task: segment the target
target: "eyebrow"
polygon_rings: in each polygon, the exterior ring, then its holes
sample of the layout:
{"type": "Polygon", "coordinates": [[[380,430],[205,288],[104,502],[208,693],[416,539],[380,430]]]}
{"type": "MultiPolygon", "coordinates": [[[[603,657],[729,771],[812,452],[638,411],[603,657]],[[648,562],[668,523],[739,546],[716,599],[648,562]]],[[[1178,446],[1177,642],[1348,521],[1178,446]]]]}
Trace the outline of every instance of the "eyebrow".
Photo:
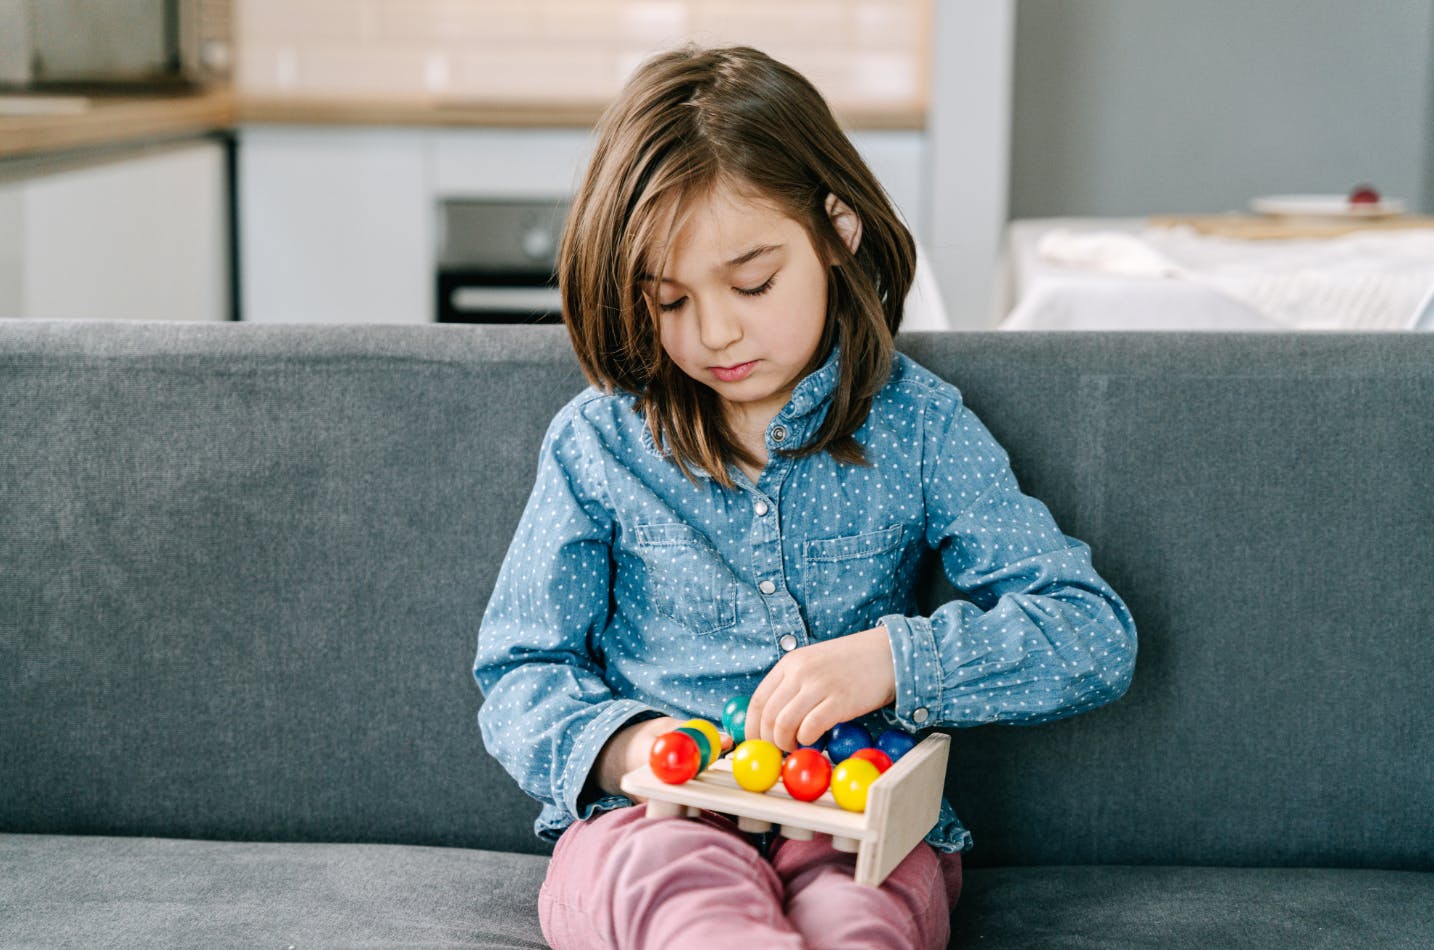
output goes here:
{"type": "MultiPolygon", "coordinates": [[[[779,244],[762,244],[754,247],[742,253],[720,265],[719,270],[730,270],[743,265],[772,252],[782,249],[785,245],[779,244]]],[[[645,282],[652,279],[651,275],[644,272],[639,274],[639,280],[645,282]]],[[[671,279],[663,278],[660,283],[672,283],[671,279]]]]}

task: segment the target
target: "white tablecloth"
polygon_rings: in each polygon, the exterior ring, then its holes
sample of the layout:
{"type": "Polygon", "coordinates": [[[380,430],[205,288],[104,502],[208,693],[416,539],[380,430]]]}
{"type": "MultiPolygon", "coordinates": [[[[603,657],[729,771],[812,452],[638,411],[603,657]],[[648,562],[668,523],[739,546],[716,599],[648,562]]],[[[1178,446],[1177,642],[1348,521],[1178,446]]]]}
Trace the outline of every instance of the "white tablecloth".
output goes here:
{"type": "Polygon", "coordinates": [[[1203,236],[1188,228],[1152,228],[1142,219],[1062,219],[1019,220],[1009,226],[1006,252],[1009,312],[999,327],[1012,330],[1409,330],[1434,287],[1434,230],[1366,231],[1337,238],[1253,241],[1203,236]]]}

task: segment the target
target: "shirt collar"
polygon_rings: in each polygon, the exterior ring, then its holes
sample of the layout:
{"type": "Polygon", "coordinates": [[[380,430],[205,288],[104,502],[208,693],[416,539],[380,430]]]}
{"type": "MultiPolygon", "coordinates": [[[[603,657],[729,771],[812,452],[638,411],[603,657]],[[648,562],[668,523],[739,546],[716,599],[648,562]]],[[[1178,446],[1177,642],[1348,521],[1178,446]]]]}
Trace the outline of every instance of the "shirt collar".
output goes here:
{"type": "MultiPolygon", "coordinates": [[[[787,403],[778,413],[774,420],[781,420],[790,424],[799,423],[828,406],[838,382],[840,365],[840,346],[835,346],[821,365],[798,383],[787,403]]],[[[641,424],[641,440],[644,447],[654,454],[670,460],[671,454],[666,445],[657,446],[645,421],[641,424]]],[[[711,479],[710,474],[700,469],[693,472],[702,479],[711,479]]]]}
{"type": "Polygon", "coordinates": [[[832,351],[819,367],[798,383],[785,407],[778,412],[778,417],[791,421],[803,418],[829,403],[838,383],[840,366],[840,347],[833,346],[832,351]]]}

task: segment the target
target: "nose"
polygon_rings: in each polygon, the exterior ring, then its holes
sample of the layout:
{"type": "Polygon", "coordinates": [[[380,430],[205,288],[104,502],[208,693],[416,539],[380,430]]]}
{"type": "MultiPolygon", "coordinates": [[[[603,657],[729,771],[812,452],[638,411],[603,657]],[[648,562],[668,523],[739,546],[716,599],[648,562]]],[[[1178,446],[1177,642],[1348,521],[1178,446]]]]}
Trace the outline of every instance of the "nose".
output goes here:
{"type": "Polygon", "coordinates": [[[729,309],[718,304],[710,304],[699,310],[697,315],[699,337],[704,347],[713,352],[720,352],[740,340],[743,334],[740,318],[729,309]]]}

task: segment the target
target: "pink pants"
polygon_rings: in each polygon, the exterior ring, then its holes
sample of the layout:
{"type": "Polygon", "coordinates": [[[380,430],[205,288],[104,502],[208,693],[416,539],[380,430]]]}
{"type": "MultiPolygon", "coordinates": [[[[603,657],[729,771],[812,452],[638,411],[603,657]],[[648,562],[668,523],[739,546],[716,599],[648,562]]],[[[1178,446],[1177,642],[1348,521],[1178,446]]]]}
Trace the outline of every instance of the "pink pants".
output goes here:
{"type": "Polygon", "coordinates": [[[962,887],[960,855],[942,855],[922,842],[877,889],[853,882],[855,855],[836,851],[823,836],[807,842],[779,838],[770,859],[763,859],[730,819],[704,812],[700,818],[647,818],[641,806],[607,812],[569,827],[559,839],[538,902],[543,935],[554,948],[646,947],[757,950],[812,947],[945,948],[949,940],[950,914],[962,887]]]}

